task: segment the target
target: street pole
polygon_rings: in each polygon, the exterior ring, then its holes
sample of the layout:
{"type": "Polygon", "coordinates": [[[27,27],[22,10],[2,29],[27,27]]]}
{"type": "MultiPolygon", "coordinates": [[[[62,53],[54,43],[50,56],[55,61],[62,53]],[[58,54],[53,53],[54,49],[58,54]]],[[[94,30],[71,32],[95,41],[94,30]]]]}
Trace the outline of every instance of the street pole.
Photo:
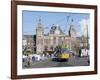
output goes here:
{"type": "Polygon", "coordinates": [[[87,50],[89,48],[88,41],[88,24],[87,27],[87,50]]]}

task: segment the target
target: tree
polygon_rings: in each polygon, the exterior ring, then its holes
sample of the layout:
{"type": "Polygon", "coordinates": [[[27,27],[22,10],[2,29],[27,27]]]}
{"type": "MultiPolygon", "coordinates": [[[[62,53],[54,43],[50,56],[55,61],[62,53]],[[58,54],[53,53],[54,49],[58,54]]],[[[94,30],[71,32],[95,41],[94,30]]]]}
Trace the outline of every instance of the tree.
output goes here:
{"type": "Polygon", "coordinates": [[[28,55],[32,54],[32,50],[31,49],[27,49],[24,53],[24,55],[28,55]]]}

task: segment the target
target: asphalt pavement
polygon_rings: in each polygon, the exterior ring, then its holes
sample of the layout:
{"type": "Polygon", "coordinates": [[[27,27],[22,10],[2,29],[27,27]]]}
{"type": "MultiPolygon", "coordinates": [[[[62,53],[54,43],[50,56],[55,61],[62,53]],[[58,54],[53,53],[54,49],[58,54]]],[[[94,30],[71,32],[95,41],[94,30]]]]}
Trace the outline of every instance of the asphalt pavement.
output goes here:
{"type": "Polygon", "coordinates": [[[77,66],[89,66],[88,59],[88,57],[79,57],[75,56],[71,58],[67,61],[62,62],[56,61],[52,61],[52,59],[48,58],[49,59],[38,61],[30,61],[28,64],[27,60],[25,63],[24,61],[22,65],[24,69],[25,68],[44,68],[48,67],[46,68],[53,67],[64,67],[77,66]]]}

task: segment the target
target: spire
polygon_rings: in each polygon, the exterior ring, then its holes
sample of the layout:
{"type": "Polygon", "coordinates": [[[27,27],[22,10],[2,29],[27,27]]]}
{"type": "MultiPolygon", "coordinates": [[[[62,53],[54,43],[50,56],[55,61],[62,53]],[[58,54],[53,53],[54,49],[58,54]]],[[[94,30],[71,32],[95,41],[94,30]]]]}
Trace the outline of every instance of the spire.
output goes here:
{"type": "Polygon", "coordinates": [[[36,33],[37,35],[41,35],[44,34],[44,30],[43,26],[41,22],[41,16],[39,16],[37,25],[36,29],[36,33]]]}
{"type": "Polygon", "coordinates": [[[70,25],[70,30],[69,28],[70,32],[72,30],[74,25],[73,24],[73,20],[72,18],[70,25]]]}
{"type": "Polygon", "coordinates": [[[39,16],[38,23],[38,27],[42,27],[41,18],[41,16],[39,16]]]}
{"type": "Polygon", "coordinates": [[[41,16],[39,16],[39,24],[41,24],[41,16]]]}
{"type": "Polygon", "coordinates": [[[72,18],[69,30],[69,36],[70,36],[74,37],[76,34],[75,26],[74,25],[73,20],[72,18]]]}

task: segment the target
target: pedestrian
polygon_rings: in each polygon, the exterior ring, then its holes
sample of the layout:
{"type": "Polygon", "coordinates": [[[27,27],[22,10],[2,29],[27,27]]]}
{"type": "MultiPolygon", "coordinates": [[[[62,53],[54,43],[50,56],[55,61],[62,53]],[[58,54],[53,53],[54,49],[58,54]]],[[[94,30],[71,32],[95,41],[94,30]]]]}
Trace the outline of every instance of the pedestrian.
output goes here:
{"type": "Polygon", "coordinates": [[[81,47],[79,50],[79,57],[81,57],[81,47]]]}
{"type": "Polygon", "coordinates": [[[27,64],[29,68],[30,66],[30,56],[28,56],[27,59],[27,64]]]}
{"type": "Polygon", "coordinates": [[[87,63],[88,62],[89,65],[90,63],[90,57],[89,50],[87,50],[87,55],[88,59],[87,63]]]}
{"type": "Polygon", "coordinates": [[[90,60],[88,58],[88,64],[90,64],[90,60]]]}

